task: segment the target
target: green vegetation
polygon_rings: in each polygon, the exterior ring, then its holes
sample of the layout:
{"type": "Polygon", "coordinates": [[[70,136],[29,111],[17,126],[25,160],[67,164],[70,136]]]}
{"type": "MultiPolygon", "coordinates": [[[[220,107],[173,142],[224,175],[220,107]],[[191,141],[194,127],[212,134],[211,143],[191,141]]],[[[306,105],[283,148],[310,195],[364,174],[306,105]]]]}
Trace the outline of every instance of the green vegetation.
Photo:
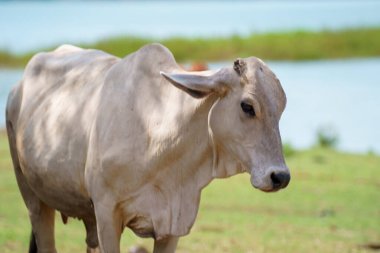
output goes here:
{"type": "MultiPolygon", "coordinates": [[[[380,164],[380,157],[373,155],[358,155],[341,153],[330,149],[315,148],[310,150],[296,152],[286,159],[292,173],[292,181],[287,189],[273,194],[263,193],[251,187],[248,175],[241,175],[223,180],[216,180],[204,190],[198,217],[190,235],[181,239],[178,252],[275,252],[292,253],[303,252],[324,253],[347,252],[370,252],[366,245],[377,246],[380,242],[380,183],[378,175],[380,164]]],[[[26,252],[29,238],[30,228],[27,212],[18,189],[12,168],[5,134],[0,134],[0,247],[4,253],[19,252],[26,252]]],[[[58,214],[56,224],[56,238],[58,252],[85,252],[85,228],[79,220],[70,219],[68,225],[63,225],[58,214]]],[[[122,252],[126,252],[131,245],[143,245],[151,250],[152,240],[138,238],[126,228],[122,241],[122,252]]]]}
{"type": "MultiPolygon", "coordinates": [[[[173,38],[160,40],[132,37],[121,37],[106,39],[93,44],[85,44],[80,46],[87,48],[94,48],[102,50],[118,56],[122,57],[136,50],[145,44],[157,41],[167,46],[173,53],[178,61],[182,62],[189,61],[217,61],[231,59],[238,57],[256,56],[266,60],[307,60],[356,57],[367,57],[380,56],[380,28],[363,28],[359,29],[354,29],[338,31],[328,31],[316,32],[298,31],[281,33],[258,34],[245,37],[237,36],[209,38],[173,38]]],[[[20,67],[26,64],[33,52],[23,55],[13,55],[6,52],[0,52],[0,66],[20,67]]],[[[52,50],[47,48],[45,51],[52,50]]]]}
{"type": "Polygon", "coordinates": [[[334,148],[337,146],[339,139],[338,135],[333,127],[329,126],[322,126],[324,127],[320,127],[317,131],[317,146],[319,146],[325,148],[334,148]]]}
{"type": "Polygon", "coordinates": [[[14,55],[10,53],[2,51],[0,51],[0,67],[24,67],[29,60],[34,54],[35,53],[30,53],[22,55],[14,55]]]}
{"type": "Polygon", "coordinates": [[[284,142],[282,146],[283,148],[283,153],[286,159],[287,158],[288,158],[296,154],[297,150],[295,148],[291,143],[287,142],[285,144],[284,142]]]}

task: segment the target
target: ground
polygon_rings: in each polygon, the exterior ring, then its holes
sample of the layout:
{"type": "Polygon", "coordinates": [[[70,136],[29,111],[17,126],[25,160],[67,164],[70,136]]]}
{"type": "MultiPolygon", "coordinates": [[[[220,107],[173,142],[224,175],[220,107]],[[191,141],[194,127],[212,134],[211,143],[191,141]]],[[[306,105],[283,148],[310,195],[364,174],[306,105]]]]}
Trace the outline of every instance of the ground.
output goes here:
{"type": "MultiPolygon", "coordinates": [[[[368,248],[380,246],[380,157],[372,154],[358,155],[341,153],[327,149],[315,148],[290,154],[286,159],[292,173],[292,179],[288,188],[277,193],[264,193],[254,189],[250,184],[248,175],[240,175],[227,179],[213,181],[202,193],[201,207],[196,222],[189,236],[181,238],[177,252],[183,253],[188,252],[280,252],[284,253],[311,252],[315,253],[356,252],[376,252],[368,248]]],[[[0,248],[3,253],[20,252],[27,252],[30,228],[27,212],[17,187],[16,180],[12,169],[6,136],[3,132],[0,137],[0,248]]],[[[85,232],[82,223],[71,218],[67,225],[62,225],[60,215],[56,215],[56,240],[58,252],[85,252],[85,232]]],[[[150,250],[152,249],[152,240],[138,238],[127,230],[123,233],[122,252],[126,252],[131,245],[143,245],[150,250]]]]}

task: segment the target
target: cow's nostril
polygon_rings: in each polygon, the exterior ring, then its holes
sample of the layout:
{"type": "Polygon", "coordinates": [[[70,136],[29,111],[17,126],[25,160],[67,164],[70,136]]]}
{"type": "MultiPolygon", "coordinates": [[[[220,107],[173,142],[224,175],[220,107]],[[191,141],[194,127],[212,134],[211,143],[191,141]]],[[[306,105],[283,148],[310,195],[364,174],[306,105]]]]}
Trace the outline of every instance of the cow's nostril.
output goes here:
{"type": "Polygon", "coordinates": [[[270,177],[271,177],[273,188],[274,190],[278,190],[279,189],[284,188],[288,185],[290,180],[290,176],[289,173],[279,172],[280,173],[273,172],[270,177]]]}
{"type": "Polygon", "coordinates": [[[276,173],[272,173],[271,175],[272,185],[274,189],[276,189],[280,188],[281,184],[280,179],[277,175],[276,173]]]}

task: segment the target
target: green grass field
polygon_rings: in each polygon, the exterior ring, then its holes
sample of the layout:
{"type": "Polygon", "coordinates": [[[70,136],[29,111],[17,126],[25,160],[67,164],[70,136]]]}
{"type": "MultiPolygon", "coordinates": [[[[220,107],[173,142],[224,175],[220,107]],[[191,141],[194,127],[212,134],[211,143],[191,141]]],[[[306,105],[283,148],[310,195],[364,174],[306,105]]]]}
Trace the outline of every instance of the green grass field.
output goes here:
{"type": "MultiPolygon", "coordinates": [[[[365,246],[371,244],[375,246],[380,244],[380,157],[371,154],[365,155],[344,154],[332,150],[316,148],[304,151],[298,151],[286,159],[292,173],[292,181],[288,188],[278,193],[270,194],[260,192],[251,187],[248,175],[240,175],[227,179],[214,181],[203,192],[200,210],[195,224],[189,236],[182,238],[179,244],[178,252],[277,252],[287,253],[310,252],[316,253],[357,252],[375,252],[365,246]]],[[[5,134],[0,134],[0,252],[27,252],[30,228],[27,212],[18,190],[12,168],[5,134]]],[[[68,225],[63,225],[58,214],[56,225],[56,240],[58,252],[85,252],[85,232],[82,223],[70,218],[68,225]]],[[[126,252],[131,245],[142,245],[151,250],[152,240],[138,238],[126,228],[122,241],[122,252],[126,252]]]]}
{"type": "MultiPolygon", "coordinates": [[[[208,38],[172,38],[160,40],[134,37],[117,37],[102,40],[93,44],[78,45],[87,48],[94,48],[102,50],[120,57],[123,57],[130,53],[135,51],[145,44],[153,42],[160,42],[169,48],[179,62],[196,61],[214,61],[229,60],[240,57],[256,56],[266,60],[306,60],[327,59],[361,57],[371,57],[380,56],[380,28],[360,28],[347,30],[314,32],[302,31],[284,32],[264,34],[259,34],[243,37],[239,36],[208,38]]],[[[13,67],[23,67],[33,54],[40,51],[49,51],[57,47],[55,46],[49,49],[43,49],[21,55],[15,55],[4,51],[0,53],[0,66],[13,67]]]]}

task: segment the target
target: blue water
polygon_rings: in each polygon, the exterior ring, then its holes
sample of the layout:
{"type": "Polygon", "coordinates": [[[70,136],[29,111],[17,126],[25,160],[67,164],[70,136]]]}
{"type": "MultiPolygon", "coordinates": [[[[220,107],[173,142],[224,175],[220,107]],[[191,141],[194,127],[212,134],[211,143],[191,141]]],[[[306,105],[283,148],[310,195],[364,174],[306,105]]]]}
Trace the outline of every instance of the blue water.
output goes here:
{"type": "MultiPolygon", "coordinates": [[[[339,149],[354,152],[366,152],[370,150],[380,153],[380,77],[379,73],[380,67],[380,58],[373,59],[336,60],[301,62],[267,62],[274,71],[281,81],[287,95],[288,101],[287,106],[280,123],[280,127],[283,140],[290,143],[299,148],[309,147],[315,143],[317,129],[321,127],[329,127],[335,130],[339,136],[339,149]]],[[[22,70],[0,70],[0,128],[4,126],[4,113],[6,97],[12,85],[20,79],[22,74],[22,70]]],[[[216,68],[233,63],[216,63],[210,64],[210,68],[216,68]]]]}
{"type": "Polygon", "coordinates": [[[89,42],[110,36],[123,35],[135,35],[158,38],[173,36],[224,36],[234,34],[239,34],[243,35],[252,33],[301,29],[311,30],[332,29],[339,29],[351,27],[374,26],[380,26],[380,1],[363,0],[359,1],[345,1],[341,0],[323,1],[310,0],[306,1],[290,0],[286,1],[94,1],[45,1],[41,2],[25,1],[21,2],[13,1],[0,2],[0,49],[7,49],[17,53],[58,44],[69,43],[89,42]]]}
{"type": "Polygon", "coordinates": [[[288,63],[271,63],[270,65],[281,81],[287,94],[288,102],[281,124],[284,140],[294,144],[299,147],[305,147],[315,142],[317,129],[321,127],[331,127],[338,134],[340,148],[349,151],[359,151],[363,152],[371,150],[380,153],[380,77],[379,73],[380,67],[380,58],[375,59],[347,60],[288,63]]]}

